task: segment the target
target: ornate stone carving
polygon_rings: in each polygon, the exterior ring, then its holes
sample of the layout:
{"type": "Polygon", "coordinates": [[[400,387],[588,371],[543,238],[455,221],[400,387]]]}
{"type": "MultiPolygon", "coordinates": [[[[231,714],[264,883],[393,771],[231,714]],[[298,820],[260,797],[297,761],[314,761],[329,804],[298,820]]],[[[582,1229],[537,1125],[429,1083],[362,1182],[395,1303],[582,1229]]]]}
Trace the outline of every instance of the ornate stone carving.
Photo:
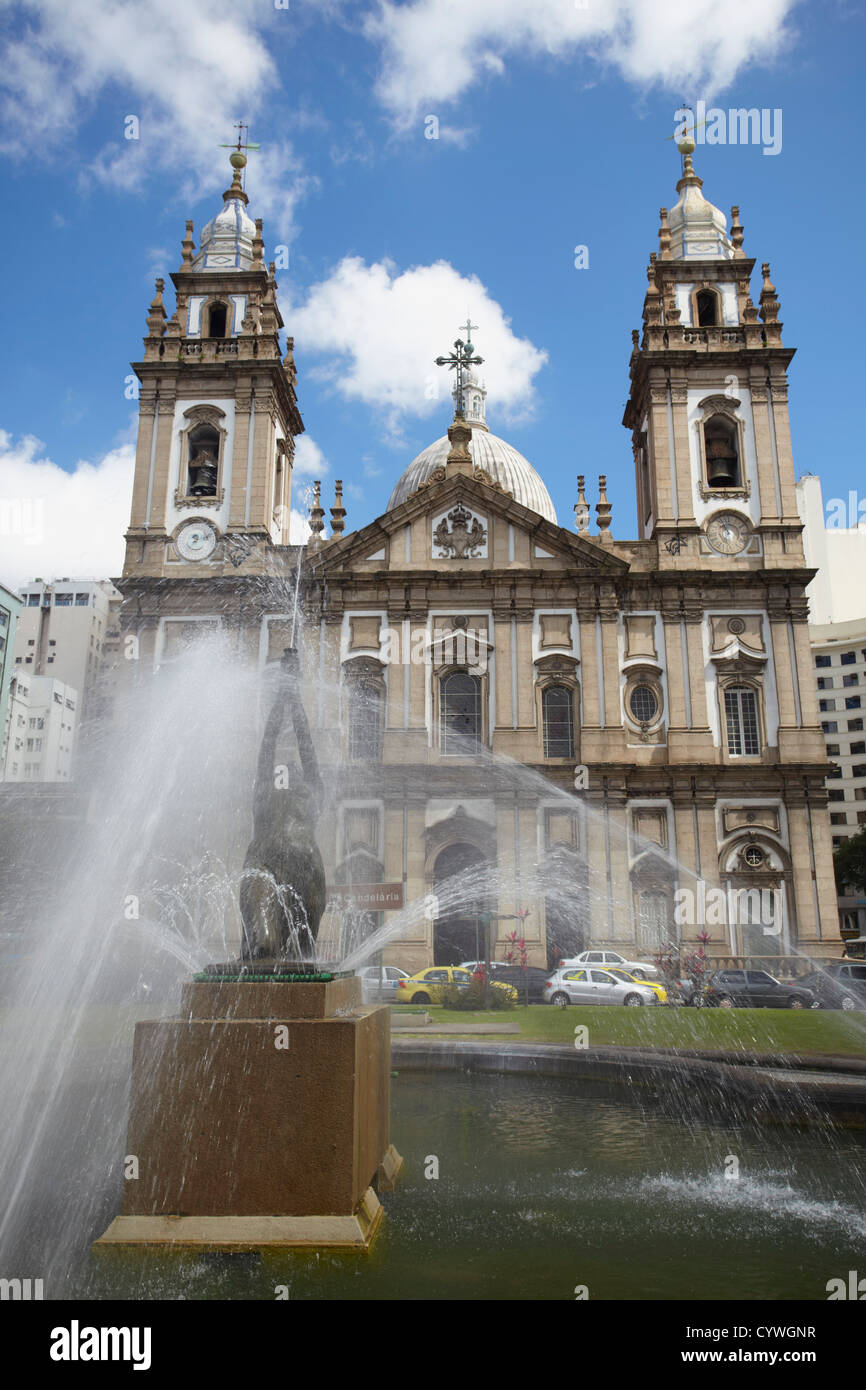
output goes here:
{"type": "MultiPolygon", "coordinates": [[[[235,568],[239,567],[254,551],[257,547],[258,542],[254,536],[247,534],[231,534],[224,537],[224,546],[225,556],[235,568]]],[[[197,498],[195,501],[207,503],[208,499],[197,498]]]]}
{"type": "Polygon", "coordinates": [[[487,541],[487,530],[478,517],[474,515],[460,502],[438,522],[433,533],[433,542],[440,550],[439,558],[465,559],[482,557],[487,541]]]}

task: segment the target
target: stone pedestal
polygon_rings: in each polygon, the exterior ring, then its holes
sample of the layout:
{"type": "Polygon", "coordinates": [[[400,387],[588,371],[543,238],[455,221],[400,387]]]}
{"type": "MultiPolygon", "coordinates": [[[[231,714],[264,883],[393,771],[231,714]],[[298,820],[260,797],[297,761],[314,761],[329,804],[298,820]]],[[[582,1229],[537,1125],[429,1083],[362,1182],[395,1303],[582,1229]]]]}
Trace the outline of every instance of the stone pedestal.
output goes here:
{"type": "Polygon", "coordinates": [[[184,985],[180,1018],[139,1023],[135,1031],[131,1104],[126,1154],[137,1159],[138,1177],[126,1179],[122,1211],[95,1246],[147,1244],[237,1249],[273,1246],[368,1246],[382,1215],[375,1189],[391,1182],[402,1162],[389,1143],[390,1087],[390,1018],[387,1006],[363,1007],[360,981],[354,978],[317,983],[192,982],[184,985]]]}

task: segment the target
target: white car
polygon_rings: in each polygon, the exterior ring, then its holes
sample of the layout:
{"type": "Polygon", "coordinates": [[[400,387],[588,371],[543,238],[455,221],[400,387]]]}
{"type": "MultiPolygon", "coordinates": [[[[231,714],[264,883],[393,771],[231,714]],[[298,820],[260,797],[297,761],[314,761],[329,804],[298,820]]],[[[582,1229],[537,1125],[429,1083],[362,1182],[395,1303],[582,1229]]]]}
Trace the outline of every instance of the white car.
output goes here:
{"type": "Polygon", "coordinates": [[[660,973],[655,965],[644,962],[629,961],[616,952],[609,950],[588,950],[573,958],[562,960],[560,968],[575,968],[586,965],[615,966],[625,971],[638,979],[660,980],[660,973]]]}
{"type": "Polygon", "coordinates": [[[396,998],[399,981],[411,978],[407,973],[394,966],[372,965],[358,969],[355,973],[362,981],[363,1003],[393,1002],[396,998]]]}
{"type": "Polygon", "coordinates": [[[545,1002],[563,1007],[570,1004],[621,1005],[635,1007],[658,1004],[658,996],[650,986],[627,982],[601,969],[584,967],[572,969],[561,969],[553,973],[544,985],[545,1002]]]}

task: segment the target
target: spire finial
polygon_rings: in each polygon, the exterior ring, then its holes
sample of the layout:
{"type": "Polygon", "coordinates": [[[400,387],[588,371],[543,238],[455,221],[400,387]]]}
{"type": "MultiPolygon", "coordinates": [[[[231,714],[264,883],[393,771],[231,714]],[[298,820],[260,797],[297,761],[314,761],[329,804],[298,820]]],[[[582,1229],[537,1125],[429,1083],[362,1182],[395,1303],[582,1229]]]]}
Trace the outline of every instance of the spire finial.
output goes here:
{"type": "Polygon", "coordinates": [[[467,323],[464,327],[467,331],[467,340],[459,338],[453,344],[454,351],[447,356],[440,356],[435,359],[435,364],[441,366],[446,365],[456,372],[455,385],[455,421],[464,419],[465,413],[464,391],[467,368],[473,365],[482,365],[484,359],[474,354],[474,347],[468,337],[468,331],[479,326],[471,324],[471,319],[467,315],[467,323]]]}
{"type": "Polygon", "coordinates": [[[743,256],[742,248],[744,237],[744,230],[739,218],[740,210],[738,205],[731,206],[731,218],[730,237],[735,256],[739,257],[743,256]]]}
{"type": "Polygon", "coordinates": [[[330,508],[331,520],[331,528],[332,536],[338,536],[344,532],[346,511],[342,503],[342,480],[335,480],[335,504],[330,508]]]}
{"type": "Polygon", "coordinates": [[[578,499],[574,507],[575,517],[575,528],[579,534],[588,531],[590,520],[590,512],[585,493],[585,475],[577,475],[578,499]]]}
{"type": "Polygon", "coordinates": [[[606,545],[612,543],[610,532],[612,507],[608,500],[606,490],[606,475],[602,474],[599,478],[599,500],[596,506],[597,521],[599,529],[599,541],[606,545]]]}
{"type": "Polygon", "coordinates": [[[183,266],[190,266],[193,260],[195,245],[193,236],[194,224],[192,220],[186,220],[185,227],[185,235],[182,242],[182,260],[183,266]]]}
{"type": "Polygon", "coordinates": [[[311,534],[309,544],[311,549],[318,549],[322,544],[322,533],[324,529],[324,510],[321,505],[321,480],[315,480],[313,486],[313,499],[310,511],[310,519],[309,523],[311,534]]]}
{"type": "Polygon", "coordinates": [[[661,259],[666,260],[671,258],[671,234],[668,219],[668,208],[662,207],[659,211],[660,222],[659,237],[659,251],[661,259]]]}
{"type": "Polygon", "coordinates": [[[167,316],[162,296],[165,285],[164,279],[160,277],[155,280],[155,295],[149,307],[149,311],[146,320],[149,337],[162,337],[165,332],[165,325],[167,316]]]}
{"type": "Polygon", "coordinates": [[[231,187],[223,193],[224,202],[239,198],[246,206],[249,200],[244,190],[242,173],[247,163],[247,156],[242,151],[249,150],[260,150],[260,143],[245,141],[244,137],[248,132],[248,125],[242,121],[237,121],[234,126],[238,131],[238,138],[236,144],[231,145],[221,144],[219,148],[230,148],[233,152],[228,159],[234,172],[231,187]]]}

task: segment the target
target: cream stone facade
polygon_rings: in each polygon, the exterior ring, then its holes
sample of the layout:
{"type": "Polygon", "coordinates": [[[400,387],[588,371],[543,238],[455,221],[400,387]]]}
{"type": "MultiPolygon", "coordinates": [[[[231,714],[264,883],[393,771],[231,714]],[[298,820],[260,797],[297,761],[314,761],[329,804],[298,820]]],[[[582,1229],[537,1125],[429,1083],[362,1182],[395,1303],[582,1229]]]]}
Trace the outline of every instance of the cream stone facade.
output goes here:
{"type": "MultiPolygon", "coordinates": [[[[384,514],[348,535],[339,487],[327,539],[318,486],[306,548],[287,544],[294,439],[301,431],[291,347],[281,359],[274,270],[264,268],[261,223],[250,222],[238,174],[197,253],[188,223],[174,315],[168,320],[159,281],[140,363],[141,419],[120,623],[136,641],[138,679],[181,654],[190,638],[219,627],[239,660],[267,667],[292,640],[292,591],[299,580],[302,653],[309,711],[332,794],[318,837],[333,885],[397,885],[409,910],[384,958],[409,970],[478,956],[489,921],[495,958],[517,923],[536,965],[596,943],[650,956],[667,943],[689,947],[705,929],[713,956],[833,955],[840,947],[826,792],[827,759],[812,679],[805,590],[812,574],[804,562],[788,421],[786,348],[768,265],[755,309],[737,208],[731,224],[706,200],[687,154],[674,208],[662,211],[658,252],[651,257],[641,331],[634,332],[625,423],[633,438],[640,535],[614,540],[605,480],[600,478],[594,533],[581,477],[573,531],[559,525],[540,474],[487,428],[483,386],[466,366],[448,435],[407,467],[384,514]]],[[[336,956],[346,946],[336,905],[322,930],[336,956]]]]}

